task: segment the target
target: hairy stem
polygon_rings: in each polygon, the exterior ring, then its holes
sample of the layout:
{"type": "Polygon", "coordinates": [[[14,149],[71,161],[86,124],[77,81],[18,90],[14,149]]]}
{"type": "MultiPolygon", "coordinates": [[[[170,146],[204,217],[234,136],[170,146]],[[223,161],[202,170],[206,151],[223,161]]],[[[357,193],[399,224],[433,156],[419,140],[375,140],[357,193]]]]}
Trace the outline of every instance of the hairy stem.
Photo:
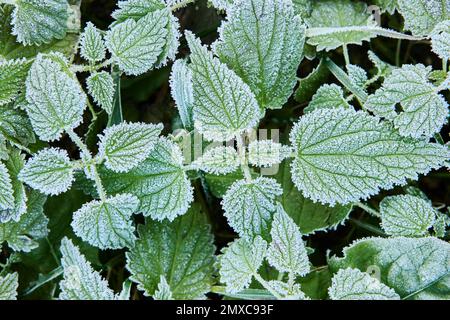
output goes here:
{"type": "Polygon", "coordinates": [[[112,59],[108,59],[102,63],[95,65],[77,65],[73,64],[70,68],[71,71],[75,73],[87,72],[91,72],[96,71],[100,69],[104,68],[112,64],[113,62],[113,60],[112,59]]]}
{"type": "Polygon", "coordinates": [[[354,203],[354,205],[362,209],[372,215],[379,218],[381,217],[381,214],[376,210],[360,202],[356,202],[358,203],[354,203]]]}
{"type": "Polygon", "coordinates": [[[282,295],[281,297],[277,292],[276,293],[266,280],[263,279],[259,274],[255,273],[254,276],[257,281],[267,290],[275,297],[279,300],[283,299],[282,295]]]}
{"type": "Polygon", "coordinates": [[[349,55],[348,48],[346,44],[344,44],[343,47],[343,53],[346,65],[346,66],[351,64],[350,61],[349,55]]]}

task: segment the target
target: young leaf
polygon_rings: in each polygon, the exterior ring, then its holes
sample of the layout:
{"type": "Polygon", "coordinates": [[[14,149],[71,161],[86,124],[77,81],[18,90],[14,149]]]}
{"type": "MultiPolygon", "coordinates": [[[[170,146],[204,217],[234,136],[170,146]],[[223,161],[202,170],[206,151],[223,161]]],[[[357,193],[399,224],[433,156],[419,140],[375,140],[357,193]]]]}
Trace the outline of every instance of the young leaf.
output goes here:
{"type": "Polygon", "coordinates": [[[262,167],[269,167],[273,165],[281,163],[285,158],[290,157],[292,151],[290,147],[281,144],[270,140],[256,140],[251,142],[248,146],[248,157],[249,163],[255,166],[262,167]]]}
{"type": "Polygon", "coordinates": [[[106,160],[105,165],[108,169],[117,172],[127,172],[135,167],[145,160],[153,149],[158,140],[158,136],[163,128],[162,124],[157,125],[140,123],[124,123],[113,126],[106,129],[100,138],[99,149],[99,157],[106,160]]]}
{"type": "Polygon", "coordinates": [[[267,251],[267,261],[280,272],[287,272],[291,274],[303,276],[310,272],[310,267],[306,249],[303,242],[301,234],[298,227],[295,223],[284,210],[281,205],[278,205],[272,223],[271,236],[272,240],[267,251]]]}
{"type": "Polygon", "coordinates": [[[178,218],[172,222],[159,222],[148,220],[146,224],[138,227],[139,237],[132,249],[126,253],[127,261],[127,268],[131,274],[131,280],[138,283],[138,287],[146,296],[155,295],[160,289],[161,277],[165,277],[173,299],[195,299],[202,298],[204,294],[210,291],[213,280],[213,269],[215,248],[213,244],[213,237],[210,231],[210,226],[206,221],[205,216],[198,206],[194,206],[183,216],[178,218]]]}
{"type": "Polygon", "coordinates": [[[290,139],[295,151],[296,156],[291,169],[293,182],[304,195],[312,200],[333,205],[337,203],[346,204],[375,194],[381,189],[388,189],[396,185],[402,185],[406,183],[406,179],[417,179],[419,174],[427,174],[430,170],[440,168],[450,156],[450,152],[445,146],[401,137],[391,126],[364,112],[341,108],[330,110],[317,110],[302,117],[291,132],[290,139]]]}
{"type": "MultiPolygon", "coordinates": [[[[83,113],[86,106],[86,96],[82,90],[75,77],[65,72],[66,67],[55,61],[50,57],[39,55],[36,59],[31,68],[26,83],[26,97],[29,104],[25,107],[35,131],[42,140],[47,141],[55,140],[59,138],[64,130],[76,128],[81,122],[83,113]]],[[[56,58],[63,60],[64,58],[58,55],[56,58]]]]}
{"type": "Polygon", "coordinates": [[[186,36],[191,52],[190,58],[192,62],[190,66],[192,71],[194,95],[194,119],[196,128],[208,139],[218,141],[226,141],[231,139],[245,130],[255,126],[260,116],[259,107],[254,95],[249,88],[234,72],[229,69],[209,52],[192,33],[187,31],[186,36]]]}
{"type": "Polygon", "coordinates": [[[237,170],[240,164],[240,160],[236,151],[234,148],[221,146],[210,149],[203,154],[200,158],[194,161],[191,165],[191,167],[200,170],[204,171],[211,174],[221,175],[233,172],[237,170]]]}
{"type": "Polygon", "coordinates": [[[369,97],[365,104],[365,108],[375,114],[393,121],[394,125],[399,131],[401,135],[416,138],[420,138],[421,136],[430,137],[435,133],[439,132],[446,121],[448,116],[448,105],[443,96],[437,93],[437,89],[427,80],[431,71],[431,67],[426,67],[420,63],[416,65],[405,65],[401,68],[393,70],[391,74],[386,78],[382,88],[369,97]],[[395,110],[395,106],[399,102],[403,110],[399,114],[395,110]]]}
{"type": "Polygon", "coordinates": [[[24,82],[27,76],[31,64],[30,60],[24,59],[0,61],[0,107],[14,100],[18,96],[19,92],[24,90],[24,82]]]}
{"type": "Polygon", "coordinates": [[[429,229],[433,226],[435,220],[436,212],[429,202],[416,196],[406,195],[401,195],[397,196],[392,196],[384,198],[380,203],[380,210],[382,221],[382,228],[387,234],[395,236],[422,236],[427,234],[429,229]]]}
{"type": "Polygon", "coordinates": [[[446,20],[436,25],[436,26],[431,33],[432,49],[441,59],[445,61],[450,60],[450,20],[446,20]]]}
{"type": "Polygon", "coordinates": [[[80,44],[80,53],[83,58],[91,62],[96,62],[101,61],[105,58],[106,50],[105,45],[103,41],[102,36],[98,29],[90,22],[88,22],[81,37],[80,44]]]}
{"type": "Polygon", "coordinates": [[[66,0],[14,0],[15,7],[12,18],[13,30],[13,34],[17,36],[17,40],[25,45],[36,44],[38,45],[48,43],[54,39],[61,39],[65,37],[67,29],[69,15],[68,12],[69,7],[66,0]]]}
{"type": "Polygon", "coordinates": [[[128,19],[138,20],[142,18],[149,13],[166,8],[163,0],[126,0],[124,1],[118,1],[117,6],[119,7],[111,15],[117,22],[122,22],[128,19]]]}
{"type": "Polygon", "coordinates": [[[14,207],[14,201],[13,188],[10,176],[7,168],[4,164],[0,162],[0,210],[4,210],[11,209],[14,207]]]}
{"type": "Polygon", "coordinates": [[[114,93],[115,95],[114,81],[112,77],[109,73],[104,71],[94,72],[87,78],[86,82],[89,94],[93,97],[95,102],[111,116],[113,109],[114,93]]]}
{"type": "Polygon", "coordinates": [[[291,1],[265,0],[237,0],[227,11],[227,19],[219,29],[219,39],[214,45],[214,50],[218,57],[240,76],[249,86],[256,97],[261,107],[274,109],[281,108],[287,101],[297,81],[296,72],[303,56],[303,47],[305,39],[305,29],[300,17],[296,15],[291,1]]]}
{"type": "Polygon", "coordinates": [[[0,276],[0,300],[16,300],[17,298],[17,291],[19,283],[18,280],[18,274],[19,273],[15,272],[13,273],[9,273],[4,276],[0,276]]]}
{"type": "Polygon", "coordinates": [[[169,285],[164,275],[161,275],[160,278],[157,289],[152,297],[156,300],[173,300],[173,298],[171,290],[169,285]]]}
{"type": "Polygon", "coordinates": [[[47,148],[39,152],[34,156],[28,160],[24,167],[19,174],[19,179],[33,188],[38,190],[47,195],[57,195],[68,190],[72,184],[74,179],[73,172],[73,167],[70,162],[70,158],[65,150],[53,148],[47,148]]]}
{"type": "Polygon", "coordinates": [[[124,193],[103,200],[95,200],[85,204],[73,214],[73,220],[71,224],[75,234],[90,244],[101,249],[119,249],[127,246],[131,247],[135,240],[133,221],[131,217],[133,213],[137,212],[139,201],[134,195],[124,193]]]}
{"type": "Polygon", "coordinates": [[[300,285],[296,283],[292,286],[285,282],[276,280],[272,280],[268,282],[268,283],[272,290],[276,292],[279,296],[281,296],[283,300],[308,300],[304,292],[302,292],[300,285]]]}
{"type": "Polygon", "coordinates": [[[108,282],[96,271],[92,267],[86,259],[80,252],[79,248],[74,245],[68,238],[64,237],[61,242],[60,250],[62,255],[61,263],[64,273],[64,278],[60,283],[61,292],[59,296],[59,300],[112,300],[116,299],[113,291],[108,286],[108,282]]]}
{"type": "Polygon", "coordinates": [[[345,67],[347,68],[348,76],[355,86],[361,87],[364,91],[365,89],[365,85],[368,80],[366,72],[364,69],[356,65],[350,64],[349,64],[345,67]]]}
{"type": "Polygon", "coordinates": [[[267,243],[260,236],[256,236],[253,240],[247,240],[243,238],[238,239],[222,250],[222,255],[219,256],[219,260],[220,268],[219,272],[220,276],[220,281],[226,285],[227,292],[232,293],[236,293],[248,287],[254,275],[258,274],[258,270],[261,266],[265,257],[267,249],[267,243]]]}
{"type": "Polygon", "coordinates": [[[340,87],[335,84],[324,84],[319,88],[309,104],[304,110],[305,114],[311,112],[317,109],[333,109],[342,107],[343,108],[351,108],[347,101],[344,97],[344,93],[341,87],[340,87]]]}
{"type": "Polygon", "coordinates": [[[275,201],[275,197],[280,195],[282,192],[281,186],[273,179],[263,177],[259,177],[253,181],[240,180],[234,183],[227,191],[221,203],[224,210],[224,214],[227,219],[230,226],[242,237],[247,237],[251,239],[260,234],[264,238],[269,238],[269,232],[272,221],[272,216],[276,209],[275,201]]]}
{"type": "Polygon", "coordinates": [[[188,130],[192,130],[194,128],[193,117],[193,108],[194,100],[192,82],[192,73],[187,64],[185,60],[178,59],[173,63],[170,79],[170,83],[172,98],[175,100],[178,111],[184,127],[188,130]]]}
{"type": "Polygon", "coordinates": [[[348,268],[339,270],[333,278],[332,281],[332,285],[329,289],[329,295],[332,300],[399,300],[400,296],[395,291],[368,274],[357,269],[348,268]]]}

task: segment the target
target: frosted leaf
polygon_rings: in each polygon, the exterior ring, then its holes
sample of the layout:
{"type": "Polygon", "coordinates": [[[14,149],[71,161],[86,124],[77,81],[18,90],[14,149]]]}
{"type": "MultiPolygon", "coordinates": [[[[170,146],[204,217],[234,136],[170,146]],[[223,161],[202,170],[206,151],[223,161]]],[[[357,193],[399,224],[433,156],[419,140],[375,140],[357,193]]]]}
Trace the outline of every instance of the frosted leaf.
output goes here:
{"type": "Polygon", "coordinates": [[[95,102],[104,110],[106,111],[108,115],[111,115],[113,110],[113,104],[115,91],[114,82],[112,77],[108,72],[103,71],[93,73],[87,78],[86,82],[89,94],[93,97],[95,102]]]}
{"type": "Polygon", "coordinates": [[[354,65],[350,64],[346,66],[348,74],[348,75],[350,79],[354,85],[364,89],[367,81],[368,80],[366,72],[364,69],[356,65],[354,65]]]}
{"type": "Polygon", "coordinates": [[[395,291],[368,274],[357,269],[348,268],[346,269],[342,269],[337,272],[332,279],[332,284],[328,291],[329,295],[332,300],[400,300],[400,296],[395,291]]]}
{"type": "Polygon", "coordinates": [[[7,105],[0,108],[0,132],[7,140],[17,142],[25,146],[35,142],[35,136],[30,122],[26,114],[23,110],[16,109],[9,105],[7,105]]]}
{"type": "Polygon", "coordinates": [[[132,214],[138,211],[139,201],[134,195],[124,193],[103,200],[95,200],[85,204],[73,214],[73,220],[71,224],[75,234],[85,241],[92,245],[101,249],[118,249],[126,247],[131,247],[134,243],[135,239],[133,222],[131,218],[132,214]]]}
{"type": "Polygon", "coordinates": [[[342,107],[343,108],[350,108],[349,104],[344,97],[344,93],[341,87],[335,84],[324,84],[317,90],[308,106],[304,110],[305,113],[308,113],[318,109],[333,109],[342,107]]]}
{"type": "Polygon", "coordinates": [[[345,27],[374,27],[375,23],[368,12],[366,4],[362,2],[353,2],[349,0],[333,1],[335,0],[326,0],[322,1],[316,1],[312,2],[312,12],[310,16],[305,18],[305,22],[309,28],[320,28],[323,32],[311,36],[307,41],[308,44],[316,46],[318,51],[324,50],[329,51],[348,44],[356,44],[360,45],[363,41],[367,41],[376,36],[373,32],[361,30],[346,30],[345,27]]]}
{"type": "Polygon", "coordinates": [[[292,151],[290,147],[281,144],[270,140],[256,140],[251,142],[248,146],[248,159],[250,164],[255,166],[262,167],[268,167],[277,164],[281,163],[285,158],[290,157],[292,151]]]}
{"type": "Polygon", "coordinates": [[[80,252],[79,248],[72,243],[73,242],[66,237],[64,237],[61,242],[60,250],[62,255],[61,262],[63,269],[63,274],[64,278],[59,284],[61,291],[59,298],[61,300],[112,300],[116,299],[113,291],[108,287],[108,283],[98,272],[93,269],[91,265],[80,252]]]}
{"type": "Polygon", "coordinates": [[[9,156],[8,155],[8,149],[6,144],[7,142],[5,137],[1,131],[0,132],[0,160],[7,160],[9,156]]]}
{"type": "Polygon", "coordinates": [[[237,170],[240,164],[240,160],[238,155],[235,149],[231,147],[220,146],[208,150],[199,158],[192,163],[191,166],[193,168],[204,171],[211,174],[221,175],[233,172],[237,170]]]}
{"type": "Polygon", "coordinates": [[[370,60],[374,65],[377,70],[377,75],[382,76],[380,77],[385,77],[391,74],[392,70],[394,70],[395,66],[389,64],[383,61],[372,51],[368,51],[368,57],[370,60]]]}
{"type": "Polygon", "coordinates": [[[167,26],[166,26],[168,34],[167,35],[166,43],[163,48],[163,50],[158,59],[156,66],[158,68],[166,66],[169,60],[175,60],[179,45],[180,45],[179,39],[181,35],[179,30],[180,26],[178,18],[171,14],[170,13],[167,26]]]}
{"type": "Polygon", "coordinates": [[[160,275],[160,281],[158,284],[157,289],[152,297],[156,300],[173,300],[173,298],[171,290],[169,285],[164,275],[160,275]]]}
{"type": "Polygon", "coordinates": [[[14,207],[14,201],[13,188],[10,176],[7,168],[4,164],[0,162],[0,210],[4,210],[11,209],[14,207]]]}
{"type": "Polygon", "coordinates": [[[447,227],[450,227],[450,217],[447,215],[440,212],[436,211],[436,219],[434,224],[433,227],[435,234],[436,237],[440,237],[441,238],[445,237],[447,227]]]}
{"type": "Polygon", "coordinates": [[[214,50],[218,57],[240,76],[244,82],[248,84],[250,88],[255,95],[261,107],[275,109],[280,108],[285,104],[292,93],[297,80],[296,73],[303,56],[303,49],[305,38],[305,28],[300,17],[296,15],[291,1],[267,0],[237,0],[227,11],[227,21],[223,22],[219,30],[219,39],[214,45],[214,50]]]}
{"type": "Polygon", "coordinates": [[[14,0],[15,8],[13,12],[12,21],[13,28],[12,33],[17,36],[17,40],[25,45],[49,43],[52,39],[61,39],[65,37],[68,26],[69,11],[69,6],[66,0],[14,0]]]}
{"type": "Polygon", "coordinates": [[[29,60],[23,58],[23,59],[10,60],[0,61],[0,107],[14,100],[18,95],[20,91],[23,91],[24,87],[24,82],[27,76],[31,63],[29,60]]]}
{"type": "Polygon", "coordinates": [[[432,49],[442,60],[450,60],[450,20],[446,20],[436,25],[436,26],[431,33],[432,49]]]}
{"type": "Polygon", "coordinates": [[[119,7],[111,15],[114,19],[120,22],[124,21],[128,19],[138,20],[148,14],[155,11],[160,10],[165,8],[165,4],[163,0],[128,0],[124,1],[118,1],[117,6],[119,7]]]}
{"type": "Polygon", "coordinates": [[[215,249],[209,225],[206,220],[206,215],[201,211],[199,206],[193,206],[188,213],[171,222],[159,222],[148,219],[146,225],[139,225],[139,237],[134,246],[126,253],[127,261],[127,268],[131,274],[130,279],[138,284],[138,289],[144,291],[145,296],[154,296],[158,290],[161,295],[160,285],[162,276],[166,279],[168,287],[170,287],[172,298],[177,300],[186,299],[197,299],[210,292],[213,281],[213,276],[215,259],[214,255],[215,249]]]}
{"type": "Polygon", "coordinates": [[[330,72],[326,65],[325,60],[322,58],[316,68],[309,73],[305,78],[299,78],[299,85],[295,93],[294,98],[297,102],[301,103],[305,103],[310,101],[313,96],[319,88],[323,83],[327,82],[330,72]]]}
{"type": "Polygon", "coordinates": [[[151,153],[139,166],[126,173],[117,173],[103,170],[100,174],[103,182],[107,191],[112,194],[126,192],[137,196],[140,201],[140,205],[137,211],[156,220],[161,220],[165,219],[174,220],[177,216],[185,214],[193,198],[193,191],[189,181],[183,168],[183,159],[181,151],[177,145],[164,138],[160,139],[151,153]]]}
{"type": "Polygon", "coordinates": [[[167,41],[168,31],[166,27],[168,25],[170,17],[170,12],[165,9],[151,12],[146,15],[137,21],[129,19],[114,26],[107,33],[105,39],[107,48],[111,53],[113,58],[118,64],[120,69],[129,75],[139,75],[148,71],[154,66],[160,56],[167,41]]]}
{"type": "Polygon", "coordinates": [[[387,12],[392,15],[393,15],[396,9],[397,5],[397,0],[372,0],[372,4],[373,3],[382,9],[382,12],[386,11],[387,12]]]}
{"type": "Polygon", "coordinates": [[[104,133],[100,136],[99,149],[99,157],[105,160],[105,166],[109,169],[116,172],[126,172],[134,168],[147,158],[150,153],[153,149],[158,140],[158,136],[163,128],[162,124],[128,123],[124,122],[105,129],[104,133]]]}
{"type": "Polygon", "coordinates": [[[105,58],[106,50],[104,42],[101,34],[99,30],[90,22],[88,22],[81,37],[80,44],[80,53],[83,58],[91,62],[96,62],[101,61],[105,58]]]}
{"type": "Polygon", "coordinates": [[[220,270],[219,268],[220,281],[226,285],[226,291],[230,293],[236,293],[244,289],[248,288],[254,275],[258,274],[258,270],[262,265],[267,249],[267,243],[259,235],[252,240],[248,240],[241,238],[234,241],[227,247],[222,250],[222,255],[219,256],[220,270]]]}
{"type": "Polygon", "coordinates": [[[185,60],[178,59],[173,63],[170,79],[170,83],[172,98],[175,100],[178,111],[184,127],[189,130],[192,130],[194,128],[193,119],[193,108],[194,100],[192,82],[192,73],[187,64],[185,60]]]}
{"type": "Polygon", "coordinates": [[[66,73],[66,67],[46,56],[39,55],[36,59],[31,68],[26,83],[26,97],[29,104],[25,107],[35,131],[41,140],[48,141],[59,139],[63,131],[77,127],[82,121],[83,112],[86,106],[86,96],[82,90],[74,75],[66,73]]]}
{"type": "Polygon", "coordinates": [[[66,191],[70,188],[74,179],[73,172],[73,167],[66,151],[64,150],[53,148],[48,148],[42,150],[28,160],[24,167],[19,174],[19,179],[33,188],[38,190],[47,195],[57,195],[66,191]]]}
{"type": "Polygon", "coordinates": [[[393,70],[391,74],[386,78],[382,87],[369,97],[365,104],[365,108],[377,115],[393,121],[394,125],[399,131],[401,135],[416,138],[420,138],[421,136],[430,137],[435,133],[439,132],[446,121],[448,116],[448,105],[443,96],[437,93],[437,89],[428,81],[428,77],[431,71],[431,67],[426,67],[420,63],[416,65],[405,65],[398,69],[393,70]],[[396,110],[396,104],[399,103],[403,110],[397,114],[396,110]]]}
{"type": "Polygon", "coordinates": [[[284,210],[281,205],[278,205],[272,223],[271,236],[272,240],[267,251],[267,261],[280,272],[286,272],[291,274],[303,276],[310,272],[310,267],[306,249],[304,245],[300,231],[298,227],[292,219],[284,210]]]}
{"type": "Polygon", "coordinates": [[[402,137],[388,124],[362,111],[357,112],[351,109],[315,110],[304,116],[303,115],[291,131],[290,140],[295,150],[296,157],[291,166],[292,178],[296,186],[307,197],[313,200],[333,205],[337,203],[344,204],[364,199],[378,193],[380,189],[389,189],[396,185],[406,184],[406,179],[417,180],[419,174],[425,174],[434,169],[440,168],[450,156],[449,150],[445,147],[438,144],[415,140],[402,137]]]}
{"type": "Polygon", "coordinates": [[[252,238],[258,235],[268,238],[270,228],[272,221],[272,216],[276,209],[275,198],[282,193],[281,187],[274,179],[263,177],[259,177],[253,181],[239,180],[232,185],[225,194],[221,203],[224,210],[224,214],[227,219],[230,226],[242,237],[252,238]]]}
{"type": "Polygon", "coordinates": [[[232,139],[246,129],[254,127],[258,122],[260,115],[259,107],[254,95],[246,84],[231,70],[211,54],[191,32],[187,31],[186,36],[191,52],[190,58],[192,62],[190,66],[192,71],[194,100],[193,114],[195,126],[208,140],[225,141],[232,139]]]}
{"type": "Polygon", "coordinates": [[[215,8],[219,10],[226,11],[234,4],[232,3],[236,0],[208,0],[209,3],[215,8]]]}
{"type": "Polygon", "coordinates": [[[3,276],[0,276],[0,300],[17,300],[17,291],[19,283],[18,280],[18,274],[19,273],[15,272],[13,273],[9,273],[3,276]]]}
{"type": "Polygon", "coordinates": [[[450,1],[446,0],[398,0],[398,10],[405,20],[405,30],[410,30],[414,35],[421,36],[425,36],[429,35],[435,26],[440,22],[450,18],[450,1]]]}
{"type": "Polygon", "coordinates": [[[278,295],[282,297],[282,300],[308,300],[308,299],[305,294],[301,291],[301,288],[299,284],[295,283],[292,287],[287,283],[280,281],[276,280],[272,280],[268,282],[268,283],[272,290],[276,292],[278,295]]]}
{"type": "Polygon", "coordinates": [[[310,0],[292,0],[295,10],[295,12],[303,18],[307,17],[311,14],[312,8],[312,1],[310,0]]]}
{"type": "Polygon", "coordinates": [[[435,210],[428,201],[421,199],[421,198],[409,195],[400,195],[398,196],[392,196],[384,198],[380,203],[380,210],[382,222],[381,226],[387,234],[395,236],[423,236],[428,233],[428,229],[433,226],[435,219],[435,210]]]}
{"type": "Polygon", "coordinates": [[[381,282],[394,290],[401,298],[416,299],[450,299],[450,244],[433,237],[419,238],[412,238],[398,237],[396,238],[368,238],[355,242],[350,247],[344,248],[344,258],[331,257],[328,264],[332,270],[348,268],[356,268],[362,271],[375,271],[381,282]]]}

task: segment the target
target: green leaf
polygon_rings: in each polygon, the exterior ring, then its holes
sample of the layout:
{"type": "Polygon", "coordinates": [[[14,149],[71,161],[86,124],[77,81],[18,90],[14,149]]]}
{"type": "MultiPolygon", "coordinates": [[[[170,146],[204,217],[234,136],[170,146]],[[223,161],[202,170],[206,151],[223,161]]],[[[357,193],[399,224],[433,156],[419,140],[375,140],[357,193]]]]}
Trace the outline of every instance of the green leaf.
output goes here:
{"type": "Polygon", "coordinates": [[[233,2],[236,0],[208,0],[209,3],[215,8],[219,10],[225,11],[229,9],[233,4],[233,2]]]}
{"type": "Polygon", "coordinates": [[[105,58],[106,50],[105,45],[100,32],[91,22],[88,22],[81,37],[80,42],[80,53],[83,58],[91,62],[96,62],[101,61],[105,58]]]}
{"type": "Polygon", "coordinates": [[[4,164],[0,162],[0,210],[5,210],[14,208],[14,201],[13,188],[10,175],[7,168],[4,164]]]}
{"type": "Polygon", "coordinates": [[[382,9],[383,13],[385,11],[392,15],[395,11],[397,7],[397,1],[399,0],[372,0],[373,3],[382,9]]]}
{"type": "Polygon", "coordinates": [[[260,107],[264,108],[277,109],[283,106],[291,95],[297,81],[296,73],[303,56],[303,47],[305,39],[305,29],[300,17],[296,15],[291,1],[263,0],[236,1],[227,11],[227,19],[219,29],[219,39],[214,45],[214,50],[218,57],[240,76],[249,86],[259,102],[260,107]]]}
{"type": "Polygon", "coordinates": [[[303,293],[299,284],[295,283],[292,286],[288,283],[282,281],[276,280],[272,280],[268,282],[268,284],[271,288],[271,290],[275,292],[280,296],[282,300],[309,300],[309,298],[305,296],[304,291],[303,293]]]}
{"type": "Polygon", "coordinates": [[[366,84],[368,80],[366,71],[362,68],[356,65],[350,64],[346,65],[346,66],[349,78],[353,83],[354,85],[359,87],[365,90],[366,84]]]}
{"type": "Polygon", "coordinates": [[[156,300],[173,300],[173,298],[171,290],[169,285],[164,275],[161,275],[160,278],[157,289],[152,297],[156,300]]]}
{"type": "Polygon", "coordinates": [[[395,68],[395,66],[389,64],[383,61],[372,51],[368,51],[368,57],[369,59],[374,65],[377,70],[377,75],[381,77],[386,77],[390,75],[395,68]]]}
{"type": "Polygon", "coordinates": [[[0,300],[16,300],[17,298],[17,291],[19,283],[18,280],[18,274],[19,273],[15,272],[14,273],[10,273],[5,275],[4,277],[0,276],[0,300]]]}
{"type": "Polygon", "coordinates": [[[0,61],[0,106],[4,105],[14,100],[18,96],[19,92],[24,90],[24,82],[27,76],[31,63],[28,59],[18,59],[16,60],[0,61]]]}
{"type": "Polygon", "coordinates": [[[450,60],[450,20],[449,20],[438,23],[431,33],[432,49],[441,59],[445,61],[450,60]]]}
{"type": "Polygon", "coordinates": [[[25,146],[35,142],[35,137],[32,126],[25,112],[19,109],[15,109],[11,106],[4,106],[0,108],[0,133],[6,138],[10,141],[16,142],[25,146]]]}
{"type": "Polygon", "coordinates": [[[303,18],[307,17],[311,14],[312,8],[312,1],[310,0],[292,0],[295,10],[295,12],[303,18]]]}
{"type": "Polygon", "coordinates": [[[332,300],[399,300],[400,296],[395,291],[368,274],[357,269],[348,268],[339,270],[332,280],[332,285],[329,289],[329,295],[332,300]]]}
{"type": "Polygon", "coordinates": [[[390,125],[361,111],[357,112],[351,109],[335,109],[331,110],[317,110],[301,117],[292,130],[289,138],[295,150],[296,157],[292,164],[292,179],[298,189],[307,197],[313,200],[333,205],[337,203],[344,204],[367,198],[382,189],[389,189],[396,185],[402,185],[406,183],[406,179],[417,179],[419,174],[425,174],[434,169],[440,168],[450,156],[450,152],[445,146],[401,137],[390,125]]]}
{"type": "Polygon", "coordinates": [[[243,131],[255,126],[260,116],[259,106],[254,95],[248,86],[240,79],[238,75],[229,69],[209,52],[206,47],[201,45],[200,41],[191,32],[187,31],[186,36],[191,52],[190,58],[192,62],[190,66],[192,71],[194,95],[194,116],[195,126],[208,140],[223,141],[229,140],[243,131]]]}
{"type": "Polygon", "coordinates": [[[309,101],[316,92],[321,85],[326,82],[330,74],[329,70],[326,66],[323,59],[321,59],[319,65],[306,77],[299,80],[299,85],[295,93],[294,97],[297,102],[302,103],[309,101]]]}
{"type": "Polygon", "coordinates": [[[131,274],[131,280],[138,283],[138,288],[144,291],[145,296],[155,295],[161,280],[161,276],[164,276],[171,290],[173,299],[198,299],[210,291],[213,280],[213,269],[215,248],[213,244],[213,237],[210,231],[210,227],[206,221],[204,213],[200,211],[199,206],[194,206],[184,215],[171,222],[159,222],[148,220],[145,225],[140,225],[138,229],[139,237],[132,249],[126,253],[127,259],[127,268],[131,274]]]}
{"type": "Polygon", "coordinates": [[[110,15],[119,22],[122,22],[128,19],[138,20],[142,18],[149,13],[166,8],[163,0],[126,0],[124,1],[118,1],[117,6],[119,7],[110,15]]]}
{"type": "Polygon", "coordinates": [[[194,96],[192,82],[192,73],[187,64],[185,60],[178,59],[173,63],[170,79],[170,83],[172,98],[175,100],[178,111],[184,127],[188,130],[192,130],[194,127],[193,118],[193,114],[194,96]]]}
{"type": "Polygon", "coordinates": [[[222,198],[233,183],[244,178],[242,171],[240,170],[224,175],[205,174],[205,180],[208,186],[209,191],[217,198],[222,198]]]}
{"type": "Polygon", "coordinates": [[[104,71],[94,72],[87,78],[86,82],[89,94],[93,97],[95,102],[104,110],[106,111],[108,115],[111,115],[113,111],[114,93],[115,95],[114,81],[112,77],[109,73],[104,71]]]}
{"type": "Polygon", "coordinates": [[[392,288],[403,299],[450,299],[450,244],[433,237],[421,238],[409,238],[399,237],[397,238],[368,238],[354,242],[350,247],[344,248],[344,258],[332,257],[329,262],[330,267],[335,270],[342,268],[356,268],[362,271],[371,270],[378,274],[382,283],[392,288]]]}
{"type": "Polygon", "coordinates": [[[351,108],[344,96],[344,93],[341,87],[334,84],[324,84],[317,90],[308,106],[304,110],[305,113],[308,113],[318,109],[324,109],[347,108],[351,108]]]}
{"type": "Polygon", "coordinates": [[[248,160],[250,164],[255,166],[262,167],[269,167],[280,163],[286,158],[290,157],[292,152],[291,148],[283,145],[272,140],[256,140],[251,142],[248,146],[248,160]]]}
{"type": "Polygon", "coordinates": [[[199,158],[191,164],[191,168],[204,171],[211,174],[227,174],[235,171],[239,168],[240,162],[239,156],[236,151],[233,147],[228,147],[220,146],[208,150],[199,158]]]}

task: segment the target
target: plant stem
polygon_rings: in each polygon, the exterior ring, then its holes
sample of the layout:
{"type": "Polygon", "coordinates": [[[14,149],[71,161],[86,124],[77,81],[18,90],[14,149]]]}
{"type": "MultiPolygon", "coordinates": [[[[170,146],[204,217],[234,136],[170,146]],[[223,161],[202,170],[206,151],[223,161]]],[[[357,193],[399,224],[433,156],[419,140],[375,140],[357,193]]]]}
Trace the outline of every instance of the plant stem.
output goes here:
{"type": "Polygon", "coordinates": [[[237,135],[236,138],[238,153],[240,158],[241,164],[241,169],[243,173],[245,178],[248,182],[252,180],[252,178],[249,167],[248,166],[244,141],[242,135],[237,135]]]}
{"type": "Polygon", "coordinates": [[[447,73],[448,65],[448,61],[444,59],[443,61],[442,59],[442,67],[443,71],[447,73]]]}
{"type": "Polygon", "coordinates": [[[348,49],[346,44],[344,44],[343,47],[343,53],[346,64],[346,66],[351,64],[350,61],[348,49]]]}
{"type": "Polygon", "coordinates": [[[263,279],[259,274],[255,273],[254,276],[257,281],[267,290],[275,297],[279,300],[284,299],[278,293],[273,290],[273,289],[266,280],[263,279]]]}
{"type": "Polygon", "coordinates": [[[177,3],[170,8],[172,10],[170,11],[175,11],[186,6],[191,3],[195,2],[195,0],[186,0],[182,1],[179,1],[181,2],[177,3]]]}
{"type": "Polygon", "coordinates": [[[436,141],[436,142],[442,145],[446,144],[445,143],[444,139],[443,138],[440,133],[436,133],[435,135],[434,133],[434,137],[436,141]]]}
{"type": "Polygon", "coordinates": [[[360,208],[376,217],[380,218],[381,216],[381,214],[379,212],[372,208],[360,202],[356,202],[358,203],[354,203],[354,205],[360,208]]]}
{"type": "Polygon", "coordinates": [[[77,65],[73,64],[70,68],[71,71],[75,73],[85,72],[89,72],[96,71],[100,69],[104,68],[112,64],[112,59],[109,59],[100,64],[94,65],[77,65]]]}
{"type": "Polygon", "coordinates": [[[396,50],[395,63],[397,67],[400,67],[400,60],[401,46],[402,40],[400,39],[398,39],[397,44],[396,50]]]}

